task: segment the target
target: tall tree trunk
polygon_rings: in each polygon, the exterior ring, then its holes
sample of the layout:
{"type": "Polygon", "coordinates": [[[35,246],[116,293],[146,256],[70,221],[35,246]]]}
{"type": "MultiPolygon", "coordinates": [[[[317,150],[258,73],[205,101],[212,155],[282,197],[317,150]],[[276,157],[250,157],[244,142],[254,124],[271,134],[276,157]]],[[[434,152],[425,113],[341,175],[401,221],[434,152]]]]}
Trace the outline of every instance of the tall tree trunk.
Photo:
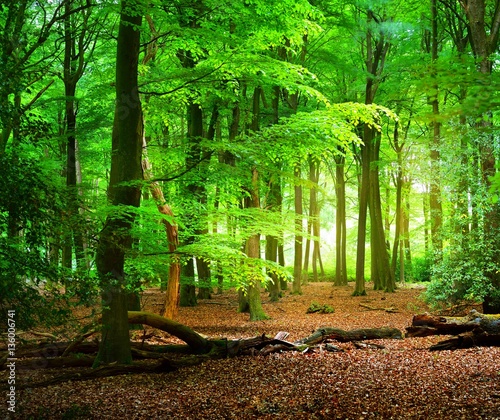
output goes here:
{"type": "MultiPolygon", "coordinates": [[[[269,189],[267,206],[268,210],[281,213],[281,191],[280,180],[278,176],[271,176],[269,183],[269,189]]],[[[266,235],[266,245],[265,254],[266,260],[276,263],[278,262],[278,238],[273,235],[266,235]]],[[[269,275],[271,279],[271,283],[268,288],[270,293],[270,301],[278,301],[281,296],[281,282],[276,273],[270,271],[269,275]]]]}
{"type": "Polygon", "coordinates": [[[402,233],[402,245],[404,248],[405,264],[409,271],[412,272],[412,259],[410,243],[410,200],[411,180],[405,177],[402,189],[403,194],[402,195],[404,207],[402,213],[403,220],[402,225],[403,232],[402,233]]]}
{"type": "Polygon", "coordinates": [[[335,179],[336,201],[336,265],[335,286],[348,285],[346,261],[346,197],[345,174],[345,158],[342,154],[335,157],[336,166],[335,179]]]}
{"type": "Polygon", "coordinates": [[[396,278],[396,271],[398,256],[398,252],[399,250],[400,274],[400,280],[404,278],[404,263],[403,252],[402,233],[404,229],[403,224],[402,191],[403,178],[402,145],[400,145],[399,140],[398,122],[395,122],[393,147],[397,154],[397,164],[398,164],[395,181],[396,187],[396,200],[395,223],[395,230],[394,243],[392,251],[391,268],[391,274],[394,279],[396,278]],[[403,269],[403,275],[401,272],[403,269]]]}
{"type": "MultiPolygon", "coordinates": [[[[492,55],[498,50],[500,31],[500,1],[496,0],[487,6],[485,0],[469,0],[462,3],[465,8],[470,30],[471,44],[483,85],[491,85],[491,75],[493,67],[492,55]],[[491,9],[491,22],[486,22],[487,14],[491,9]]],[[[500,203],[491,204],[484,216],[484,239],[491,242],[493,251],[492,259],[495,264],[500,264],[500,203]]],[[[483,185],[488,189],[491,184],[491,177],[496,173],[496,160],[494,142],[492,138],[481,144],[479,153],[480,165],[483,185]]],[[[485,313],[500,313],[500,274],[497,269],[489,272],[485,273],[491,280],[492,291],[484,298],[483,309],[485,313]]],[[[491,119],[485,118],[479,127],[489,133],[491,129],[491,119]]]]}
{"type": "Polygon", "coordinates": [[[302,185],[300,184],[301,180],[301,164],[299,160],[294,167],[294,176],[295,180],[294,193],[295,227],[294,252],[294,278],[292,288],[292,292],[295,294],[301,294],[302,292],[301,288],[303,253],[303,220],[302,185]]]}
{"type": "Polygon", "coordinates": [[[141,170],[142,137],[143,132],[140,100],[138,94],[137,72],[140,43],[140,29],[142,18],[141,13],[137,13],[137,2],[123,0],[121,4],[121,12],[117,44],[116,67],[116,92],[115,113],[112,137],[112,152],[110,178],[108,196],[110,203],[116,209],[108,216],[101,232],[96,257],[96,263],[101,283],[103,301],[102,316],[102,338],[94,366],[104,363],[118,362],[124,365],[132,361],[130,346],[128,316],[128,297],[124,266],[127,251],[132,246],[131,228],[135,218],[134,207],[139,207],[141,192],[138,182],[142,177],[141,170]]]}
{"type": "MultiPolygon", "coordinates": [[[[248,279],[249,283],[246,290],[246,299],[247,299],[250,316],[250,320],[253,321],[264,320],[269,318],[264,311],[262,307],[260,293],[261,283],[257,276],[254,278],[248,279]]],[[[258,172],[255,166],[252,170],[252,187],[250,192],[250,196],[246,201],[246,208],[260,208],[260,201],[258,193],[258,172]]],[[[256,259],[260,258],[260,233],[255,233],[246,241],[245,248],[245,252],[248,258],[256,259]]]]}
{"type": "Polygon", "coordinates": [[[143,148],[144,154],[142,162],[143,176],[144,180],[149,181],[149,189],[153,198],[155,201],[159,212],[168,217],[161,220],[165,228],[169,251],[172,255],[169,267],[169,273],[165,296],[164,304],[161,313],[162,316],[173,320],[177,316],[179,305],[180,279],[180,265],[179,260],[175,253],[179,244],[178,239],[178,231],[177,227],[173,221],[174,215],[169,205],[167,204],[160,186],[157,182],[152,182],[152,169],[146,154],[147,147],[145,135],[143,138],[143,148]]]}
{"type": "MultiPolygon", "coordinates": [[[[201,155],[201,152],[199,144],[203,135],[203,117],[202,110],[199,104],[192,102],[188,105],[187,119],[188,121],[188,131],[187,135],[188,141],[188,151],[186,159],[186,168],[191,168],[197,165],[201,155]]],[[[194,256],[190,256],[186,264],[181,267],[181,289],[180,306],[197,306],[194,261],[194,256]]],[[[199,216],[197,207],[203,192],[198,184],[199,179],[193,181],[189,181],[186,187],[186,192],[193,201],[190,211],[186,213],[185,222],[188,230],[194,230],[194,232],[199,233],[199,216]]],[[[194,243],[196,237],[192,235],[185,238],[184,243],[186,245],[194,243]]]]}
{"type": "MultiPolygon", "coordinates": [[[[361,148],[361,156],[362,168],[359,204],[358,235],[356,270],[356,284],[354,295],[366,295],[364,274],[365,258],[367,206],[370,201],[370,210],[372,238],[376,243],[371,244],[372,275],[376,275],[375,282],[390,280],[390,269],[386,249],[380,195],[380,187],[378,177],[378,162],[372,166],[374,159],[378,160],[380,145],[380,140],[376,134],[374,128],[365,124],[363,130],[363,144],[361,148]]],[[[376,20],[373,11],[367,10],[367,20],[369,27],[366,34],[366,65],[369,76],[366,81],[365,94],[365,104],[372,104],[374,100],[380,81],[380,77],[384,68],[385,59],[390,45],[385,39],[384,33],[380,29],[376,39],[373,35],[371,27],[376,20]]]]}
{"type": "Polygon", "coordinates": [[[427,254],[430,250],[430,246],[431,244],[429,230],[430,220],[429,197],[429,187],[426,183],[425,189],[422,193],[422,205],[424,220],[424,243],[425,251],[427,254]]]}
{"type": "MultiPolygon", "coordinates": [[[[439,96],[438,98],[439,87],[436,82],[432,87],[433,95],[431,99],[433,118],[432,124],[433,132],[430,150],[431,177],[430,190],[430,206],[431,228],[431,236],[433,249],[436,253],[436,258],[440,259],[440,253],[442,250],[443,244],[441,235],[441,231],[443,215],[441,199],[440,172],[440,153],[441,131],[441,124],[439,120],[439,96]]],[[[431,53],[432,75],[434,79],[436,75],[435,65],[438,59],[437,0],[431,0],[431,25],[432,29],[431,40],[431,53]]]]}
{"type": "MultiPolygon", "coordinates": [[[[361,147],[361,175],[359,191],[359,207],[358,224],[357,241],[356,264],[356,274],[355,289],[353,293],[354,296],[361,296],[366,295],[365,284],[365,277],[364,273],[365,269],[366,247],[366,233],[368,210],[369,188],[370,160],[369,162],[370,149],[369,151],[370,144],[365,142],[361,147]]],[[[371,130],[365,124],[364,131],[371,130]]],[[[366,134],[362,137],[366,138],[366,134]]]]}
{"type": "Polygon", "coordinates": [[[371,170],[370,179],[371,183],[370,192],[370,212],[371,228],[373,240],[371,244],[371,251],[372,263],[376,268],[376,279],[373,279],[374,283],[374,287],[383,289],[387,292],[395,292],[395,286],[394,278],[391,274],[389,256],[386,242],[380,192],[379,170],[378,163],[380,159],[379,155],[381,136],[374,133],[371,163],[371,170]]]}
{"type": "MultiPolygon", "coordinates": [[[[212,290],[211,277],[210,262],[203,258],[197,258],[196,263],[198,275],[198,299],[210,299],[212,290]]],[[[208,167],[208,162],[205,160],[199,164],[199,172],[202,179],[201,185],[198,187],[199,191],[199,200],[202,208],[206,207],[208,199],[208,196],[204,181],[206,176],[202,174],[207,173],[208,167]]],[[[206,137],[207,140],[213,141],[215,138],[217,124],[219,117],[219,110],[217,105],[214,105],[212,112],[206,137]]],[[[204,235],[208,234],[208,225],[205,221],[205,226],[201,226],[198,230],[197,234],[204,235]]],[[[208,153],[206,150],[204,153],[208,153]]]]}

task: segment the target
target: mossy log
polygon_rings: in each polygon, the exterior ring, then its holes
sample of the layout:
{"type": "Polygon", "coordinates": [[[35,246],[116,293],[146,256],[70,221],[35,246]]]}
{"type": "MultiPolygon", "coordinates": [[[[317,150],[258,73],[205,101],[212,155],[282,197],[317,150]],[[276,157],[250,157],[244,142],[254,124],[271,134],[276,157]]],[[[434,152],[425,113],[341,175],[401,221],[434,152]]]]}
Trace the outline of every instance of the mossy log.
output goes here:
{"type": "Polygon", "coordinates": [[[341,329],[329,327],[323,327],[318,329],[311,335],[294,343],[299,344],[303,344],[312,345],[321,343],[327,340],[334,340],[342,342],[360,341],[374,339],[402,339],[403,335],[401,331],[395,328],[384,327],[380,328],[374,328],[358,329],[347,331],[341,329]]]}

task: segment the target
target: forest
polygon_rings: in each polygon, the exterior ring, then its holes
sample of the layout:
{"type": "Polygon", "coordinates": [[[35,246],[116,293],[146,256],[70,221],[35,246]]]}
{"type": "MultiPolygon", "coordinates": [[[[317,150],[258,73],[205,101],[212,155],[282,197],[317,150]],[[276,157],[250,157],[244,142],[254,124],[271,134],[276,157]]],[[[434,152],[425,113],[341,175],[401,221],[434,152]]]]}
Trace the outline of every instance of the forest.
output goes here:
{"type": "MultiPolygon", "coordinates": [[[[344,339],[353,328],[373,328],[373,339],[394,339],[394,326],[418,337],[437,334],[455,336],[441,348],[465,348],[500,344],[500,108],[498,60],[500,49],[500,0],[170,0],[4,0],[0,4],[0,318],[2,374],[9,374],[9,360],[37,340],[70,341],[53,356],[83,355],[77,365],[113,375],[176,370],[213,359],[259,352],[321,351],[327,339],[344,339]],[[298,330],[292,343],[281,328],[274,339],[261,333],[281,314],[275,310],[295,298],[300,306],[314,289],[314,300],[307,309],[343,330],[322,330],[322,344],[306,336],[321,325],[298,330]],[[234,304],[225,316],[256,327],[242,327],[247,337],[217,329],[218,340],[185,314],[213,314],[229,297],[234,304]],[[151,355],[160,348],[136,349],[137,339],[143,344],[159,330],[185,342],[191,357],[178,359],[151,355]],[[407,323],[373,315],[363,324],[342,324],[338,307],[349,300],[370,313],[405,313],[407,323]],[[422,321],[411,316],[424,311],[444,315],[465,315],[466,329],[440,331],[439,319],[422,321]],[[157,360],[155,365],[137,365],[137,359],[157,360]],[[79,347],[97,341],[91,352],[79,347]],[[146,303],[150,293],[159,301],[146,303]],[[335,298],[334,307],[323,303],[335,298]]],[[[317,418],[338,418],[313,409],[317,418]]],[[[5,383],[16,378],[13,366],[5,383]]],[[[286,313],[286,323],[293,324],[293,315],[286,313]]]]}

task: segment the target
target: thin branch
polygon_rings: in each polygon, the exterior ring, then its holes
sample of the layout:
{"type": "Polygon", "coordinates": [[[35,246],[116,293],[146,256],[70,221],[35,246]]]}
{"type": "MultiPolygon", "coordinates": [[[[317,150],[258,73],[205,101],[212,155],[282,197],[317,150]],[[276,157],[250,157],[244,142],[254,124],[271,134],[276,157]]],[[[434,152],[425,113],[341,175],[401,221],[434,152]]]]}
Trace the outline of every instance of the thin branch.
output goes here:
{"type": "Polygon", "coordinates": [[[198,161],[191,165],[181,172],[173,176],[169,177],[156,178],[149,181],[150,182],[160,182],[158,181],[168,182],[177,179],[181,177],[195,168],[201,163],[206,160],[210,159],[214,152],[215,151],[210,151],[201,157],[198,161]]]}
{"type": "Polygon", "coordinates": [[[41,89],[29,103],[25,106],[23,108],[21,112],[21,114],[23,114],[31,108],[34,104],[48,89],[54,82],[54,80],[53,78],[45,87],[41,89]]]}
{"type": "Polygon", "coordinates": [[[214,69],[207,73],[194,79],[187,81],[181,85],[171,90],[163,92],[147,91],[143,91],[139,90],[139,93],[147,95],[160,96],[162,96],[170,94],[180,90],[193,83],[195,83],[209,76],[217,71],[227,63],[222,63],[214,69]]]}

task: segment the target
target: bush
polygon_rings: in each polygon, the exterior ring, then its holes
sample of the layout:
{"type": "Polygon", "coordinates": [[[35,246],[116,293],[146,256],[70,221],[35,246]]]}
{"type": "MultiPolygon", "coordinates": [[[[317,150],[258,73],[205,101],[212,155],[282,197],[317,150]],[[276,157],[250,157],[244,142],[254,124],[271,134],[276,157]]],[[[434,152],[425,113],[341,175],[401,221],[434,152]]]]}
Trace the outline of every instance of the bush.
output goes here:
{"type": "Polygon", "coordinates": [[[454,305],[463,302],[470,302],[479,303],[486,299],[494,302],[498,289],[495,282],[500,270],[500,266],[495,259],[496,250],[490,242],[482,238],[473,242],[471,241],[466,248],[458,246],[450,247],[444,251],[441,262],[435,265],[432,270],[432,279],[424,295],[425,301],[432,306],[454,305]]]}
{"type": "MultiPolygon", "coordinates": [[[[411,266],[405,264],[405,280],[418,283],[419,282],[429,282],[431,279],[431,275],[433,260],[432,253],[426,253],[425,255],[418,257],[413,257],[412,260],[411,266]]],[[[395,276],[398,281],[400,274],[399,257],[398,262],[396,266],[396,271],[395,276]]]]}
{"type": "Polygon", "coordinates": [[[432,270],[433,258],[431,253],[427,253],[421,257],[416,257],[412,259],[411,273],[411,277],[412,281],[417,282],[430,282],[431,280],[432,270]]]}

